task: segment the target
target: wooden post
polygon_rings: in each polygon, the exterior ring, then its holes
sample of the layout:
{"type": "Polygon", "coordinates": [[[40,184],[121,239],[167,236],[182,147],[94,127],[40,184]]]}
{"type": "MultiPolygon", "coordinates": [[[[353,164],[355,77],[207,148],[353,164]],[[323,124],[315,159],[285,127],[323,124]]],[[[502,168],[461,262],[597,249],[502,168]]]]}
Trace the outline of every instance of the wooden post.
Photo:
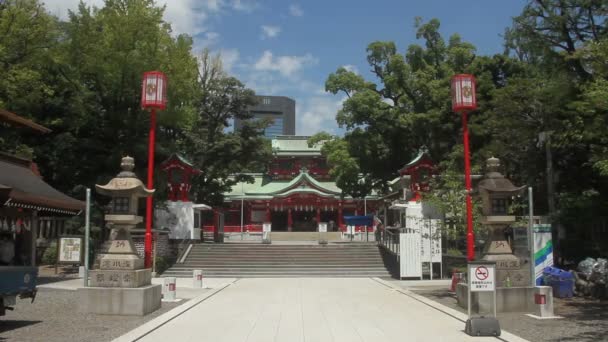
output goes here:
{"type": "Polygon", "coordinates": [[[32,214],[31,227],[31,258],[32,258],[31,262],[31,266],[36,266],[36,233],[38,229],[38,214],[37,210],[33,210],[32,214]]]}
{"type": "Polygon", "coordinates": [[[341,229],[341,227],[343,224],[343,213],[342,202],[339,202],[338,207],[338,218],[337,220],[338,224],[338,228],[341,229]]]}

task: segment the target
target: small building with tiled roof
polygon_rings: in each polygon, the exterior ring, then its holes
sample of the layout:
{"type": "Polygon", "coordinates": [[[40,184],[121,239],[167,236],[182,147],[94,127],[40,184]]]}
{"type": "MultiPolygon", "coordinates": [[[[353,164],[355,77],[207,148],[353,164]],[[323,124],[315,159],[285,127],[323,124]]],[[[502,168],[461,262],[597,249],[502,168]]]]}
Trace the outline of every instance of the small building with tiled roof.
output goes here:
{"type": "MultiPolygon", "coordinates": [[[[70,233],[65,224],[66,220],[72,216],[77,215],[86,208],[84,202],[72,198],[54,188],[43,180],[38,171],[36,164],[29,160],[21,158],[0,152],[0,235],[4,240],[7,236],[11,242],[3,247],[12,246],[14,257],[11,261],[3,260],[2,264],[17,265],[35,265],[36,259],[40,258],[42,249],[38,248],[48,245],[48,241],[55,241],[58,235],[70,233]]],[[[49,133],[50,129],[0,108],[0,122],[13,126],[26,128],[39,133],[49,133]]]]}

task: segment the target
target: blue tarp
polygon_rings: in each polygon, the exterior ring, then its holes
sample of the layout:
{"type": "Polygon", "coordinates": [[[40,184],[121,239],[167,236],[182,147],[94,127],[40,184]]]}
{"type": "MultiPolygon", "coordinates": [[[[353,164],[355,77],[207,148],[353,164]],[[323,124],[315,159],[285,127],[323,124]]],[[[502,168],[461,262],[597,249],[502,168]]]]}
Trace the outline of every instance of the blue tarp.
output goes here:
{"type": "Polygon", "coordinates": [[[373,226],[373,217],[372,215],[369,215],[365,216],[344,216],[345,223],[346,225],[357,226],[373,226]]]}

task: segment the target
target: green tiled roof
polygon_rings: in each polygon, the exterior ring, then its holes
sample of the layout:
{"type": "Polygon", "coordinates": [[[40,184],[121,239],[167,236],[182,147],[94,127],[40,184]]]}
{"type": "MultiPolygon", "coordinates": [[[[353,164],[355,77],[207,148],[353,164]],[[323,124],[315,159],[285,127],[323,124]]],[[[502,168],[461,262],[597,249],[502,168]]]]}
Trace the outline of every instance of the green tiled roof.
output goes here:
{"type": "Polygon", "coordinates": [[[287,155],[291,156],[306,155],[321,155],[320,151],[322,143],[316,144],[313,146],[309,146],[308,143],[309,136],[277,136],[272,141],[272,147],[274,152],[278,155],[287,155]]]}
{"type": "MultiPolygon", "coordinates": [[[[248,183],[240,182],[233,186],[231,192],[225,194],[227,200],[231,200],[243,198],[248,199],[271,199],[275,197],[281,197],[296,193],[311,193],[323,197],[331,197],[338,198],[341,194],[341,190],[334,182],[328,181],[318,181],[304,170],[302,170],[299,175],[290,181],[276,180],[270,180],[262,174],[254,174],[254,183],[248,183]]],[[[376,197],[375,192],[368,197],[376,197]]]]}

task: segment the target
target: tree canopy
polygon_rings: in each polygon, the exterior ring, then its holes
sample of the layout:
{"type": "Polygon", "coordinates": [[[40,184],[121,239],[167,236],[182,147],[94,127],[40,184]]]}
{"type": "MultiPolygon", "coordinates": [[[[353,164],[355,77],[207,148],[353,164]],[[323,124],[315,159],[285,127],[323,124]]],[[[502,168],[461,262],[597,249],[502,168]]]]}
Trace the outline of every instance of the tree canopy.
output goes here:
{"type": "MultiPolygon", "coordinates": [[[[0,82],[0,106],[49,127],[53,132],[43,136],[1,127],[0,149],[32,158],[38,163],[46,180],[64,192],[82,196],[82,187],[106,181],[117,173],[121,157],[128,154],[135,158],[137,171],[142,179],[147,167],[147,138],[149,130],[149,113],[140,107],[141,80],[143,72],[153,70],[163,71],[168,77],[167,109],[159,112],[156,139],[156,165],[174,152],[180,152],[193,160],[204,172],[205,183],[216,183],[216,177],[224,179],[224,172],[240,172],[254,161],[262,165],[269,154],[260,153],[256,148],[261,130],[250,128],[234,134],[223,134],[233,117],[246,115],[246,107],[253,103],[253,91],[245,88],[237,79],[226,76],[220,71],[211,77],[200,70],[196,52],[192,48],[192,37],[174,34],[169,23],[163,20],[164,8],[151,0],[106,0],[100,8],[82,3],[63,21],[49,14],[38,0],[8,0],[0,3],[0,67],[4,76],[0,82]],[[204,152],[184,148],[188,142],[198,143],[194,136],[203,137],[209,144],[197,144],[204,152]]],[[[225,187],[205,187],[203,199],[218,199],[225,187]]],[[[163,187],[162,175],[157,171],[156,186],[163,187]]]]}
{"type": "MultiPolygon", "coordinates": [[[[479,173],[485,159],[495,155],[502,160],[505,174],[517,184],[526,184],[535,188],[537,213],[551,214],[554,224],[578,225],[583,218],[589,222],[598,216],[608,203],[608,146],[605,133],[608,104],[608,78],[605,56],[608,52],[607,27],[608,4],[604,1],[572,0],[529,0],[505,34],[505,52],[491,56],[477,55],[475,47],[456,34],[445,40],[439,32],[440,24],[437,19],[426,21],[415,18],[416,36],[422,43],[411,45],[401,54],[394,42],[371,42],[367,48],[367,59],[374,81],[366,80],[362,75],[340,68],[326,79],[326,90],[334,94],[343,93],[347,98],[336,116],[336,122],[347,130],[343,137],[331,137],[324,133],[313,137],[312,141],[329,140],[323,150],[335,175],[342,184],[345,194],[360,196],[374,188],[382,191],[400,168],[411,159],[419,148],[426,146],[448,178],[436,184],[443,192],[453,184],[455,172],[462,172],[462,138],[460,118],[450,108],[449,80],[456,73],[469,73],[476,76],[478,109],[469,116],[473,167],[479,173]]],[[[452,213],[460,212],[450,206],[452,213]]]]}

